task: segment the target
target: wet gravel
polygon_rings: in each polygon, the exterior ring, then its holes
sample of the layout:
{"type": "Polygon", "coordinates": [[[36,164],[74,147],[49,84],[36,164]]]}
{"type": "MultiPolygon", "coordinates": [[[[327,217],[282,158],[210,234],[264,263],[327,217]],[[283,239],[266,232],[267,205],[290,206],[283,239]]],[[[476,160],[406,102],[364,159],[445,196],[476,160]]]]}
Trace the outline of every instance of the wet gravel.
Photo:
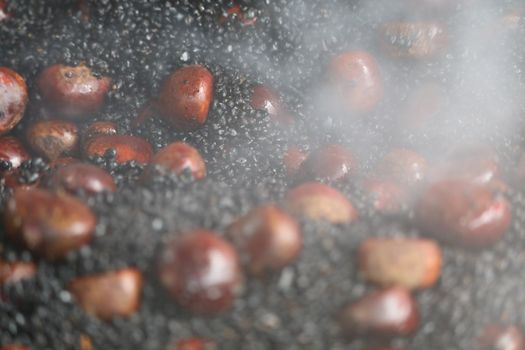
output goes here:
{"type": "MultiPolygon", "coordinates": [[[[344,143],[357,154],[364,174],[390,146],[415,147],[431,159],[455,143],[441,142],[445,133],[448,140],[488,142],[498,149],[505,164],[512,164],[523,144],[520,133],[508,134],[508,125],[492,125],[480,134],[474,125],[483,125],[488,120],[468,117],[480,110],[466,110],[464,127],[449,127],[458,115],[445,113],[432,128],[415,131],[401,127],[396,119],[399,101],[403,101],[415,80],[435,79],[450,87],[459,82],[454,65],[464,59],[460,44],[452,42],[451,57],[427,63],[394,62],[378,53],[374,38],[376,25],[383,20],[407,16],[387,1],[243,1],[240,8],[257,20],[253,26],[244,25],[231,15],[223,25],[217,20],[234,3],[226,1],[87,1],[89,13],[81,13],[76,0],[7,1],[11,18],[0,22],[0,66],[8,66],[20,72],[28,81],[31,96],[27,114],[13,134],[21,136],[29,120],[51,116],[40,105],[34,84],[35,77],[45,66],[55,63],[84,63],[114,80],[106,108],[89,120],[115,120],[121,134],[142,135],[158,149],[175,140],[186,140],[202,152],[208,167],[208,178],[195,183],[188,174],[157,176],[145,184],[140,177],[144,167],[133,162],[119,166],[110,155],[89,160],[109,170],[117,182],[118,192],[90,197],[78,194],[97,214],[98,222],[93,243],[59,263],[38,262],[37,278],[3,288],[0,304],[0,344],[20,343],[35,349],[80,349],[80,336],[90,336],[94,349],[139,349],[164,350],[179,339],[196,336],[213,340],[223,349],[363,349],[367,346],[390,344],[407,349],[469,349],[480,329],[487,323],[515,324],[525,330],[525,280],[522,275],[525,264],[525,192],[515,187],[508,196],[513,208],[513,228],[496,247],[480,252],[444,246],[444,268],[437,286],[416,294],[423,321],[419,332],[411,337],[388,340],[343,338],[335,320],[340,307],[373,289],[357,275],[355,253],[358,243],[368,236],[422,235],[410,225],[409,210],[394,218],[373,213],[352,179],[347,183],[334,184],[352,199],[362,216],[356,224],[338,226],[302,220],[304,248],[297,262],[265,280],[247,279],[245,289],[231,311],[211,318],[192,315],[179,308],[161,289],[156,278],[156,254],[163,241],[186,230],[202,227],[222,232],[237,217],[263,202],[280,202],[293,180],[286,178],[281,156],[288,145],[295,144],[311,150],[324,143],[344,143]],[[389,93],[380,107],[364,119],[349,118],[324,110],[317,87],[327,61],[335,54],[355,47],[377,53],[389,93]],[[208,121],[200,130],[182,133],[171,129],[155,114],[136,129],[131,125],[143,107],[157,96],[161,81],[174,69],[189,63],[205,64],[215,76],[215,95],[208,121]],[[77,306],[63,286],[76,275],[114,269],[133,265],[143,271],[146,280],[140,312],[130,318],[104,322],[88,316],[77,306]],[[286,107],[297,119],[292,128],[277,124],[264,112],[253,110],[249,104],[252,85],[264,82],[281,93],[286,107]]],[[[46,176],[47,165],[39,158],[23,164],[19,176],[25,184],[46,176]]],[[[8,260],[37,260],[32,255],[13,246],[1,232],[0,256],[8,260]]],[[[523,81],[523,71],[514,62],[522,61],[524,47],[510,45],[512,53],[501,58],[514,78],[523,81]]],[[[442,19],[454,29],[465,17],[462,7],[442,19]]],[[[10,190],[0,184],[0,204],[4,203],[10,190]]],[[[514,2],[500,1],[496,15],[514,2]]],[[[524,33],[523,22],[508,44],[524,33]]],[[[513,113],[525,111],[520,104],[513,113]]]]}

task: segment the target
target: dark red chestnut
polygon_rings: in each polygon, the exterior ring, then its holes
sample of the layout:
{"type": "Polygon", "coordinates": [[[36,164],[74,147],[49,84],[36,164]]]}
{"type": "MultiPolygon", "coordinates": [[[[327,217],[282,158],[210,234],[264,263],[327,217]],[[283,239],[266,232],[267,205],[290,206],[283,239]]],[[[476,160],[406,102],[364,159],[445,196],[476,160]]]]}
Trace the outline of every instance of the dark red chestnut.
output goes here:
{"type": "Polygon", "coordinates": [[[115,123],[110,121],[98,121],[90,124],[85,131],[84,136],[85,141],[92,138],[96,136],[105,135],[117,135],[117,127],[115,123]]]}
{"type": "Polygon", "coordinates": [[[403,185],[412,185],[420,183],[425,180],[427,169],[426,159],[414,151],[400,148],[390,151],[382,160],[375,169],[375,173],[378,178],[390,180],[403,185]]]}
{"type": "Polygon", "coordinates": [[[168,243],[164,248],[159,261],[159,277],[161,283],[175,300],[182,306],[194,312],[199,313],[211,314],[221,312],[229,308],[232,304],[242,284],[242,276],[238,256],[232,245],[213,232],[200,229],[186,234],[168,243]]]}
{"type": "Polygon", "coordinates": [[[258,84],[253,89],[250,105],[255,109],[262,110],[266,111],[274,122],[285,125],[293,123],[294,119],[283,107],[279,94],[268,87],[264,85],[258,84]]]}
{"type": "Polygon", "coordinates": [[[56,64],[48,67],[42,72],[38,78],[37,84],[40,93],[45,103],[51,107],[55,112],[61,116],[76,119],[82,118],[98,112],[103,106],[107,94],[110,88],[111,79],[107,77],[99,77],[94,75],[90,68],[83,65],[77,66],[68,66],[60,64],[56,64]]]}
{"type": "Polygon", "coordinates": [[[251,26],[255,24],[257,20],[257,17],[247,17],[238,4],[234,4],[233,6],[229,7],[226,11],[226,13],[222,14],[219,18],[219,22],[220,24],[224,24],[230,17],[236,17],[243,26],[251,26]]]}
{"type": "Polygon", "coordinates": [[[490,325],[484,329],[478,340],[478,345],[477,349],[482,350],[525,350],[525,341],[522,333],[516,326],[508,326],[490,325]]]}
{"type": "Polygon", "coordinates": [[[299,255],[302,244],[302,236],[298,223],[284,211],[272,205],[265,205],[254,209],[239,219],[231,225],[228,231],[230,236],[239,247],[239,251],[246,255],[246,262],[250,271],[257,275],[266,273],[281,269],[292,262],[299,255]]]}
{"type": "Polygon", "coordinates": [[[94,165],[85,163],[75,162],[60,168],[52,175],[50,182],[51,187],[57,189],[62,189],[74,193],[75,191],[82,190],[89,194],[94,194],[106,191],[109,192],[115,192],[116,186],[112,176],[104,170],[94,165]]]}
{"type": "Polygon", "coordinates": [[[5,261],[0,259],[0,286],[7,284],[15,283],[20,281],[26,279],[32,278],[36,273],[37,268],[35,264],[30,262],[25,262],[21,261],[11,262],[5,261]]]}
{"type": "Polygon", "coordinates": [[[200,338],[188,338],[178,341],[176,344],[171,350],[217,350],[216,345],[212,342],[208,340],[200,338]]]}
{"type": "Polygon", "coordinates": [[[353,335],[390,336],[401,336],[408,335],[416,331],[419,325],[419,312],[415,301],[408,290],[398,287],[393,287],[368,294],[345,308],[340,315],[340,321],[341,327],[346,334],[353,335]]]}
{"type": "Polygon", "coordinates": [[[500,196],[495,194],[489,189],[484,186],[477,185],[468,180],[443,180],[434,183],[421,193],[415,207],[415,220],[424,232],[430,234],[443,241],[467,246],[480,247],[485,247],[495,243],[504,235],[510,225],[511,213],[510,207],[506,200],[500,196]]]}
{"type": "Polygon", "coordinates": [[[24,79],[17,72],[5,67],[0,67],[0,135],[8,132],[14,128],[20,121],[23,117],[28,99],[28,93],[27,86],[24,79]]]}
{"type": "Polygon", "coordinates": [[[335,181],[344,179],[356,173],[357,169],[357,161],[352,152],[343,145],[334,144],[324,146],[310,153],[300,168],[298,173],[300,178],[311,180],[319,178],[335,181]]]}
{"type": "Polygon", "coordinates": [[[361,243],[358,253],[359,270],[365,279],[373,283],[383,287],[398,286],[410,289],[418,289],[431,287],[436,282],[440,275],[442,257],[441,250],[438,244],[432,240],[415,238],[369,238],[361,243]]]}
{"type": "Polygon", "coordinates": [[[33,188],[39,186],[40,182],[40,178],[39,178],[34,181],[27,183],[23,181],[22,180],[20,174],[17,170],[13,170],[15,171],[9,171],[5,173],[3,178],[5,186],[8,188],[13,189],[19,188],[22,189],[28,189],[33,188]]]}
{"type": "Polygon", "coordinates": [[[332,59],[328,68],[328,78],[334,90],[338,104],[347,111],[358,113],[364,113],[369,111],[375,107],[383,97],[383,83],[377,63],[373,56],[367,52],[361,51],[351,51],[339,55],[332,59]]]}
{"type": "Polygon", "coordinates": [[[178,69],[169,75],[162,87],[159,100],[159,109],[166,120],[177,129],[188,130],[195,129],[203,125],[207,119],[210,106],[213,98],[214,82],[213,76],[207,68],[201,65],[191,65],[178,69]]]}
{"type": "Polygon", "coordinates": [[[198,150],[186,143],[182,142],[177,142],[168,145],[157,152],[157,154],[153,157],[152,164],[158,165],[167,170],[175,172],[176,174],[180,174],[187,169],[192,174],[195,179],[203,179],[206,175],[206,165],[198,150]]]}
{"type": "Polygon", "coordinates": [[[69,154],[75,151],[78,143],[78,128],[74,123],[60,120],[44,120],[35,122],[28,127],[26,134],[27,141],[31,148],[38,154],[45,157],[50,160],[54,160],[64,155],[69,154]]]}
{"type": "Polygon", "coordinates": [[[4,136],[0,138],[0,160],[8,161],[11,165],[11,169],[18,168],[21,164],[23,162],[30,159],[30,156],[27,150],[17,138],[10,136],[4,136]]]}
{"type": "Polygon", "coordinates": [[[439,55],[446,51],[448,44],[448,32],[446,26],[438,22],[424,22],[390,22],[383,25],[380,31],[380,41],[384,51],[391,57],[400,58],[413,58],[420,59],[434,57],[439,55]]]}
{"type": "Polygon", "coordinates": [[[64,257],[69,251],[76,250],[90,241],[96,224],[96,218],[89,208],[73,197],[62,193],[58,194],[35,188],[33,189],[16,189],[7,203],[4,216],[5,230],[7,234],[12,240],[22,243],[30,250],[49,259],[58,259],[64,257]]]}
{"type": "Polygon", "coordinates": [[[116,152],[116,163],[123,163],[134,160],[139,163],[145,164],[149,163],[153,156],[153,148],[145,139],[136,136],[122,135],[102,135],[90,139],[84,146],[83,152],[86,157],[100,156],[101,158],[110,149],[114,149],[116,152]]]}
{"type": "Polygon", "coordinates": [[[349,223],[357,219],[358,215],[351,202],[345,196],[335,189],[331,187],[318,182],[308,182],[296,187],[289,191],[286,197],[287,208],[294,214],[307,217],[312,220],[325,220],[332,223],[337,224],[349,223]]]}
{"type": "Polygon", "coordinates": [[[138,309],[140,305],[140,299],[143,282],[143,278],[141,272],[134,268],[127,268],[119,270],[96,274],[78,277],[71,281],[68,287],[69,290],[83,309],[88,313],[104,320],[109,320],[115,317],[126,317],[135,313],[138,309]]]}
{"type": "Polygon", "coordinates": [[[291,177],[295,175],[307,157],[307,154],[301,150],[298,146],[290,146],[284,154],[283,161],[287,175],[291,177]]]}

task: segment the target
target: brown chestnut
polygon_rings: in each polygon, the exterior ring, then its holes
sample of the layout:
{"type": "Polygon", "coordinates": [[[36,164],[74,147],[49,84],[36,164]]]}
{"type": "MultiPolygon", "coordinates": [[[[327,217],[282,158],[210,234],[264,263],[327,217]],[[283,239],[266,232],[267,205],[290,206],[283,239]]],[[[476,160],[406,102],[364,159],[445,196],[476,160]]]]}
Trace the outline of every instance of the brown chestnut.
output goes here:
{"type": "Polygon", "coordinates": [[[246,255],[246,262],[250,271],[255,275],[263,274],[281,269],[292,262],[299,255],[302,244],[302,235],[297,221],[291,217],[284,211],[272,205],[265,205],[254,209],[239,219],[231,225],[228,231],[230,236],[239,247],[239,251],[246,255]]]}
{"type": "Polygon", "coordinates": [[[78,277],[71,281],[68,288],[79,304],[87,313],[104,320],[109,320],[115,317],[126,317],[135,313],[138,309],[140,305],[140,299],[143,282],[143,278],[141,272],[134,268],[127,268],[118,270],[78,277]]]}
{"type": "Polygon", "coordinates": [[[74,163],[66,165],[56,170],[52,176],[50,182],[52,188],[65,190],[69,192],[74,192],[78,190],[82,190],[89,194],[94,194],[106,191],[109,192],[115,192],[116,186],[112,176],[104,170],[94,165],[85,163],[75,162],[74,163]]]}
{"type": "Polygon", "coordinates": [[[312,220],[325,220],[332,223],[337,224],[349,223],[357,219],[358,215],[353,205],[345,196],[335,189],[327,185],[317,182],[308,182],[294,188],[288,192],[286,199],[287,207],[293,214],[300,215],[307,217],[312,220]]]}
{"type": "Polygon", "coordinates": [[[301,150],[298,146],[289,146],[283,157],[283,161],[286,172],[289,177],[294,176],[300,168],[302,164],[305,160],[307,158],[307,154],[301,150]]]}
{"type": "Polygon", "coordinates": [[[188,338],[178,341],[176,344],[171,350],[217,350],[217,346],[212,342],[208,340],[200,338],[188,338]]]}
{"type": "Polygon", "coordinates": [[[81,162],[79,159],[71,157],[65,157],[57,158],[49,163],[49,168],[53,171],[55,171],[65,166],[72,164],[81,162]]]}
{"type": "Polygon", "coordinates": [[[182,142],[177,142],[170,144],[158,151],[156,155],[153,157],[152,164],[158,165],[167,170],[172,171],[177,174],[181,174],[186,170],[190,172],[195,179],[203,179],[206,175],[206,165],[198,150],[186,143],[182,142]]]}
{"type": "Polygon", "coordinates": [[[27,182],[23,181],[19,171],[15,170],[13,171],[9,171],[4,174],[3,180],[6,187],[12,189],[20,188],[21,189],[28,189],[33,188],[39,186],[40,182],[40,177],[33,181],[29,182],[27,182]]]}
{"type": "Polygon", "coordinates": [[[30,262],[25,262],[21,261],[11,262],[5,261],[0,259],[0,286],[5,284],[9,284],[18,282],[22,280],[32,278],[36,273],[37,268],[35,264],[30,262]]]}
{"type": "Polygon", "coordinates": [[[525,350],[525,341],[522,332],[515,326],[510,326],[488,325],[483,331],[478,340],[477,349],[482,350],[525,350]]]}
{"type": "Polygon", "coordinates": [[[96,224],[96,218],[89,208],[73,197],[62,193],[56,194],[45,190],[33,188],[34,189],[16,189],[7,203],[4,218],[6,234],[13,240],[22,243],[30,250],[49,259],[56,259],[64,257],[68,252],[78,249],[90,241],[96,224]]]}
{"type": "Polygon", "coordinates": [[[5,67],[0,67],[0,135],[8,132],[14,128],[20,121],[23,117],[28,99],[28,93],[27,86],[24,79],[17,72],[5,67]]]}
{"type": "Polygon", "coordinates": [[[21,164],[23,162],[30,159],[30,156],[28,152],[21,142],[17,138],[10,136],[4,136],[0,138],[0,160],[8,161],[11,165],[11,169],[18,168],[21,164]]]}
{"type": "Polygon", "coordinates": [[[331,145],[326,145],[310,153],[302,165],[299,171],[299,177],[309,180],[313,180],[319,178],[334,181],[341,180],[355,174],[357,170],[357,161],[353,154],[349,149],[342,145],[333,144],[331,145]]]}
{"type": "Polygon", "coordinates": [[[484,186],[477,185],[468,180],[443,180],[434,183],[421,193],[415,207],[415,222],[420,226],[424,233],[432,234],[437,238],[446,242],[475,247],[485,247],[495,243],[504,235],[510,225],[511,213],[510,207],[506,200],[500,196],[495,194],[489,189],[484,186]]]}
{"type": "Polygon", "coordinates": [[[251,99],[250,104],[254,109],[263,110],[267,112],[272,120],[277,123],[285,125],[293,124],[294,119],[283,107],[279,94],[263,84],[259,84],[254,86],[251,99]]]}
{"type": "Polygon", "coordinates": [[[375,173],[378,178],[390,180],[403,185],[414,185],[422,182],[426,179],[427,165],[425,158],[414,151],[401,148],[390,151],[382,160],[375,169],[375,173]]]}
{"type": "Polygon", "coordinates": [[[446,26],[438,22],[390,22],[383,25],[380,31],[380,41],[384,50],[389,56],[397,58],[413,58],[420,59],[434,57],[439,55],[446,51],[448,44],[448,32],[446,26]]]}
{"type": "Polygon", "coordinates": [[[31,148],[38,154],[45,157],[50,160],[54,160],[66,154],[70,154],[76,150],[78,139],[78,128],[74,123],[60,120],[44,120],[35,122],[28,127],[26,134],[27,141],[31,148]]]}
{"type": "Polygon", "coordinates": [[[107,77],[99,77],[94,74],[91,69],[83,65],[75,66],[68,66],[60,64],[56,64],[48,67],[42,71],[37,80],[37,85],[40,93],[45,103],[52,108],[54,112],[63,117],[78,119],[85,117],[98,112],[103,106],[107,94],[110,88],[111,79],[107,77]]]}
{"type": "Polygon", "coordinates": [[[190,130],[195,129],[203,125],[207,119],[210,106],[213,98],[214,84],[214,78],[210,71],[205,67],[201,65],[191,65],[178,69],[169,75],[162,87],[159,100],[159,108],[164,118],[177,129],[186,130],[190,130]]]}
{"type": "Polygon", "coordinates": [[[442,257],[441,250],[438,244],[432,240],[415,238],[369,238],[361,243],[358,253],[359,270],[366,280],[383,287],[398,286],[410,289],[418,289],[431,287],[436,282],[440,274],[442,257]]]}
{"type": "Polygon", "coordinates": [[[90,139],[84,146],[83,152],[86,157],[100,156],[101,158],[110,149],[114,149],[116,152],[116,162],[121,164],[133,160],[139,163],[148,164],[153,156],[153,148],[146,140],[138,136],[120,135],[102,135],[90,139]]]}
{"type": "Polygon", "coordinates": [[[175,300],[182,306],[196,313],[214,314],[228,309],[232,304],[242,285],[242,275],[237,253],[232,245],[213,232],[200,229],[188,233],[168,243],[162,251],[159,262],[159,278],[161,283],[175,300]]]}
{"type": "Polygon", "coordinates": [[[394,287],[374,292],[365,296],[344,308],[340,316],[340,322],[342,330],[349,335],[394,336],[401,336],[408,335],[416,331],[419,325],[419,315],[418,308],[414,299],[408,290],[398,287],[394,287]]]}
{"type": "Polygon", "coordinates": [[[332,86],[338,106],[342,107],[344,110],[357,113],[365,113],[373,109],[379,102],[382,99],[384,91],[383,84],[378,65],[374,57],[370,53],[362,51],[352,51],[340,54],[331,60],[328,69],[328,78],[332,86]]]}
{"type": "Polygon", "coordinates": [[[85,131],[84,136],[84,141],[100,135],[117,135],[117,127],[115,123],[110,121],[98,121],[90,124],[85,131]]]}

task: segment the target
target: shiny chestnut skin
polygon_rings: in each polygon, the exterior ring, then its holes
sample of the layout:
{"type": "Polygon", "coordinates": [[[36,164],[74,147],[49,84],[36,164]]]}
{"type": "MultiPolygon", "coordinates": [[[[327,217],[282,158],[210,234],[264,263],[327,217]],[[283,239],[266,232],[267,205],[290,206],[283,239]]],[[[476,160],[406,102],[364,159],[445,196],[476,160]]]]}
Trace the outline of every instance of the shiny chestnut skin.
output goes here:
{"type": "Polygon", "coordinates": [[[29,126],[26,132],[26,139],[32,150],[38,154],[50,160],[54,160],[64,155],[73,153],[76,150],[78,142],[78,127],[73,123],[68,121],[56,120],[43,120],[41,121],[36,121],[29,126]]]}
{"type": "Polygon", "coordinates": [[[483,186],[477,185],[468,180],[444,180],[433,183],[421,193],[415,205],[415,220],[424,233],[430,234],[443,241],[450,243],[479,248],[490,246],[500,240],[509,227],[511,218],[510,206],[505,199],[483,186]]]}
{"type": "Polygon", "coordinates": [[[349,112],[361,113],[365,113],[371,110],[379,103],[383,96],[384,92],[383,83],[378,65],[375,59],[370,53],[363,51],[349,51],[341,54],[333,58],[329,64],[328,71],[328,79],[333,89],[338,106],[349,112]]]}
{"type": "Polygon", "coordinates": [[[214,343],[208,340],[200,338],[187,338],[181,340],[177,342],[175,346],[169,350],[216,350],[218,349],[214,343]]]}
{"type": "Polygon", "coordinates": [[[11,169],[18,168],[21,164],[21,163],[30,159],[30,155],[22,143],[16,138],[12,136],[4,136],[0,138],[0,160],[8,161],[11,165],[11,169]]]}
{"type": "Polygon", "coordinates": [[[334,181],[345,179],[357,172],[357,161],[353,154],[349,149],[342,145],[336,144],[332,144],[330,145],[326,145],[310,153],[299,169],[298,176],[303,179],[312,180],[319,178],[334,181]]]}
{"type": "Polygon", "coordinates": [[[365,296],[344,308],[340,316],[340,324],[343,331],[349,335],[359,335],[382,336],[388,337],[393,336],[403,336],[408,335],[416,331],[419,325],[419,312],[415,301],[408,290],[398,287],[390,288],[373,292],[365,296]]]}
{"type": "Polygon", "coordinates": [[[213,232],[201,228],[183,235],[166,244],[161,254],[158,267],[160,282],[174,299],[182,306],[195,313],[210,314],[218,313],[230,308],[242,284],[242,275],[238,255],[233,246],[213,232]]]}
{"type": "Polygon", "coordinates": [[[83,152],[86,157],[98,156],[102,157],[110,149],[114,149],[116,152],[116,162],[121,164],[130,161],[134,160],[139,163],[145,164],[149,163],[153,156],[153,148],[146,140],[138,136],[120,135],[103,135],[101,136],[97,136],[87,141],[83,148],[83,152]]]}
{"type": "Polygon", "coordinates": [[[37,85],[44,102],[56,113],[62,117],[74,119],[79,119],[87,117],[91,114],[97,113],[103,106],[105,101],[106,96],[110,88],[111,79],[107,77],[98,77],[93,74],[90,68],[83,65],[75,66],[68,66],[60,64],[55,64],[44,69],[39,76],[37,81],[37,85]]]}
{"type": "Polygon", "coordinates": [[[108,121],[98,121],[90,124],[84,133],[84,141],[100,135],[117,135],[117,126],[114,122],[108,121]]]}
{"type": "Polygon", "coordinates": [[[289,177],[294,176],[300,168],[302,164],[307,158],[307,153],[303,152],[298,146],[290,146],[286,151],[283,157],[283,161],[286,172],[289,177]]]}
{"type": "Polygon", "coordinates": [[[0,67],[0,135],[7,133],[15,127],[21,120],[24,114],[28,99],[28,90],[24,78],[14,71],[5,67],[0,67]]]}
{"type": "Polygon", "coordinates": [[[515,326],[488,325],[482,332],[478,340],[476,349],[483,350],[525,350],[525,341],[522,332],[515,326]]]}
{"type": "Polygon", "coordinates": [[[213,99],[214,87],[214,78],[210,71],[205,67],[201,65],[190,65],[178,69],[169,75],[162,87],[159,99],[159,109],[164,118],[173,126],[178,129],[185,130],[190,130],[195,129],[203,125],[207,120],[209,109],[213,99]]]}
{"type": "Polygon", "coordinates": [[[229,237],[237,244],[242,258],[246,257],[246,263],[250,272],[256,275],[260,275],[281,269],[292,262],[299,255],[302,245],[302,236],[299,225],[296,220],[280,209],[272,205],[264,205],[254,209],[239,219],[230,226],[228,230],[229,237]]]}
{"type": "Polygon", "coordinates": [[[286,208],[295,214],[307,217],[312,220],[324,220],[336,224],[340,224],[349,223],[357,219],[358,214],[351,202],[345,196],[335,189],[327,185],[317,182],[307,182],[290,190],[286,196],[286,208]]]}
{"type": "Polygon", "coordinates": [[[274,91],[270,88],[262,84],[258,84],[254,86],[250,102],[251,107],[255,109],[262,110],[266,111],[269,115],[272,120],[277,123],[283,125],[289,125],[293,123],[294,119],[285,109],[282,104],[281,98],[278,93],[274,91]]]}
{"type": "Polygon", "coordinates": [[[390,22],[383,25],[380,31],[380,42],[383,49],[389,56],[396,58],[409,58],[420,59],[431,58],[439,55],[446,51],[448,44],[448,31],[445,25],[438,22],[390,22]]]}
{"type": "Polygon", "coordinates": [[[0,286],[5,284],[9,284],[18,282],[22,280],[32,278],[36,274],[37,268],[35,264],[30,262],[25,262],[21,261],[11,262],[5,261],[0,259],[0,286]]]}
{"type": "Polygon", "coordinates": [[[62,193],[57,194],[41,189],[31,188],[33,189],[16,189],[7,203],[4,216],[5,230],[8,236],[14,241],[21,243],[30,250],[48,259],[53,260],[63,258],[68,252],[78,249],[90,241],[96,224],[96,219],[91,209],[73,197],[62,193]]]}
{"type": "Polygon", "coordinates": [[[69,284],[68,289],[75,298],[81,307],[88,313],[104,320],[109,320],[115,317],[126,317],[135,313],[138,309],[140,305],[140,300],[143,283],[143,278],[141,272],[134,268],[127,268],[118,270],[79,277],[72,280],[69,284]]]}
{"type": "Polygon", "coordinates": [[[383,180],[371,179],[363,182],[363,188],[368,195],[370,205],[376,211],[390,214],[399,212],[406,203],[406,194],[403,188],[393,181],[383,180]]]}
{"type": "Polygon", "coordinates": [[[401,185],[414,185],[422,182],[425,180],[427,171],[427,164],[426,159],[414,151],[407,149],[399,148],[391,151],[382,159],[375,169],[375,173],[378,178],[390,180],[401,185]]]}
{"type": "Polygon", "coordinates": [[[62,189],[69,192],[73,192],[81,190],[89,194],[94,194],[104,192],[116,192],[116,186],[113,177],[104,170],[94,165],[85,163],[75,162],[74,163],[66,165],[56,170],[52,176],[50,182],[51,187],[57,189],[62,189]]]}
{"type": "Polygon", "coordinates": [[[440,247],[435,241],[426,239],[414,238],[368,238],[360,244],[358,251],[358,261],[360,273],[366,280],[383,287],[398,286],[410,289],[415,289],[428,288],[435,284],[440,275],[442,262],[442,255],[440,247]]]}
{"type": "Polygon", "coordinates": [[[197,149],[186,143],[182,142],[177,142],[170,144],[158,151],[153,158],[152,164],[158,165],[167,170],[175,172],[177,174],[182,174],[185,170],[190,171],[195,179],[203,179],[206,175],[206,165],[204,160],[197,149]]]}

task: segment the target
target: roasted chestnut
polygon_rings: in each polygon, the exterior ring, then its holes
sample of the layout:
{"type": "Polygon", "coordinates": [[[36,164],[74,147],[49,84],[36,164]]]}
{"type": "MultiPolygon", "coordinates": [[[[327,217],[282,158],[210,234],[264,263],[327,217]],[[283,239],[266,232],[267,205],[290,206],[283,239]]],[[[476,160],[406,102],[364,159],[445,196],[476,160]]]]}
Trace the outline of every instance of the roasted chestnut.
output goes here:
{"type": "Polygon", "coordinates": [[[28,152],[21,142],[17,138],[10,136],[4,136],[0,138],[0,160],[7,161],[10,163],[11,169],[18,168],[21,164],[23,162],[30,159],[30,156],[28,152]]]}
{"type": "Polygon", "coordinates": [[[83,152],[86,157],[100,156],[100,157],[104,156],[107,151],[111,149],[116,151],[115,159],[117,163],[123,163],[134,160],[139,163],[148,164],[153,156],[153,148],[146,140],[138,136],[120,135],[101,135],[93,138],[87,141],[83,148],[83,152]]]}
{"type": "Polygon", "coordinates": [[[90,124],[85,131],[84,136],[84,142],[96,136],[103,135],[117,135],[117,127],[115,123],[110,121],[98,121],[90,124]]]}
{"type": "Polygon", "coordinates": [[[238,256],[233,246],[213,232],[200,229],[185,234],[166,244],[161,254],[159,262],[159,278],[161,283],[175,300],[182,306],[196,313],[214,314],[228,309],[232,304],[242,284],[242,276],[238,256]]]}
{"type": "Polygon", "coordinates": [[[412,150],[400,148],[390,151],[382,160],[375,169],[375,174],[378,178],[383,179],[390,180],[402,185],[414,185],[422,182],[425,180],[427,171],[427,164],[425,158],[412,150]]]}
{"type": "Polygon", "coordinates": [[[76,162],[63,166],[56,170],[51,178],[50,183],[51,187],[58,189],[62,189],[71,192],[82,190],[89,194],[94,194],[106,191],[109,192],[113,192],[116,190],[116,186],[112,176],[104,170],[94,165],[85,163],[76,162]]]}
{"type": "Polygon", "coordinates": [[[319,178],[334,181],[345,179],[357,172],[357,161],[352,152],[343,145],[334,144],[324,146],[310,153],[299,169],[298,176],[303,179],[312,180],[319,178]]]}
{"type": "Polygon", "coordinates": [[[40,93],[45,103],[52,108],[54,112],[63,117],[78,119],[86,117],[99,111],[103,106],[107,94],[110,88],[111,79],[107,77],[99,77],[94,74],[91,69],[83,65],[75,66],[68,66],[60,64],[56,64],[50,66],[43,70],[38,78],[37,84],[40,93]]]}
{"type": "Polygon", "coordinates": [[[28,127],[26,134],[27,141],[31,148],[38,154],[45,157],[50,160],[54,160],[64,155],[73,153],[76,149],[78,142],[78,128],[74,123],[60,120],[44,120],[35,122],[28,127]]]}
{"type": "Polygon", "coordinates": [[[189,171],[195,179],[203,179],[206,175],[206,165],[198,150],[186,143],[182,142],[177,142],[168,145],[157,152],[157,154],[153,157],[152,164],[158,165],[167,170],[172,171],[177,174],[180,174],[185,171],[189,171]]]}
{"type": "Polygon", "coordinates": [[[0,286],[7,284],[15,283],[22,280],[32,278],[36,273],[37,268],[35,264],[30,262],[25,262],[21,261],[11,262],[5,261],[0,259],[0,286]]]}
{"type": "Polygon", "coordinates": [[[387,180],[376,180],[375,179],[364,181],[363,188],[368,195],[369,202],[372,208],[380,212],[387,213],[395,213],[401,210],[401,209],[406,203],[406,194],[403,188],[395,182],[387,180]]]}
{"type": "Polygon", "coordinates": [[[28,99],[28,93],[27,86],[24,79],[17,72],[5,67],[0,67],[0,135],[7,133],[15,127],[23,117],[28,99]]]}
{"type": "Polygon", "coordinates": [[[141,272],[134,268],[126,268],[120,270],[78,277],[71,281],[68,288],[71,293],[83,309],[88,313],[104,320],[109,320],[115,317],[127,317],[138,311],[143,282],[143,278],[141,272]]]}
{"type": "Polygon", "coordinates": [[[89,208],[73,197],[62,193],[57,194],[41,189],[31,188],[33,189],[16,189],[7,203],[4,216],[5,230],[8,236],[13,240],[21,243],[30,250],[48,259],[58,259],[64,257],[68,252],[78,249],[90,241],[96,224],[96,218],[89,208]]]}
{"type": "Polygon", "coordinates": [[[255,274],[262,274],[281,269],[293,261],[300,253],[302,242],[302,237],[298,223],[284,211],[272,205],[265,205],[254,209],[239,219],[231,225],[228,231],[230,236],[239,247],[241,254],[241,258],[245,254],[247,264],[250,271],[255,274]]]}
{"type": "Polygon", "coordinates": [[[159,100],[159,108],[164,118],[173,126],[178,129],[187,130],[195,129],[201,126],[206,122],[209,110],[213,97],[214,87],[213,76],[207,68],[201,65],[191,65],[178,69],[169,75],[162,87],[159,100]]]}

